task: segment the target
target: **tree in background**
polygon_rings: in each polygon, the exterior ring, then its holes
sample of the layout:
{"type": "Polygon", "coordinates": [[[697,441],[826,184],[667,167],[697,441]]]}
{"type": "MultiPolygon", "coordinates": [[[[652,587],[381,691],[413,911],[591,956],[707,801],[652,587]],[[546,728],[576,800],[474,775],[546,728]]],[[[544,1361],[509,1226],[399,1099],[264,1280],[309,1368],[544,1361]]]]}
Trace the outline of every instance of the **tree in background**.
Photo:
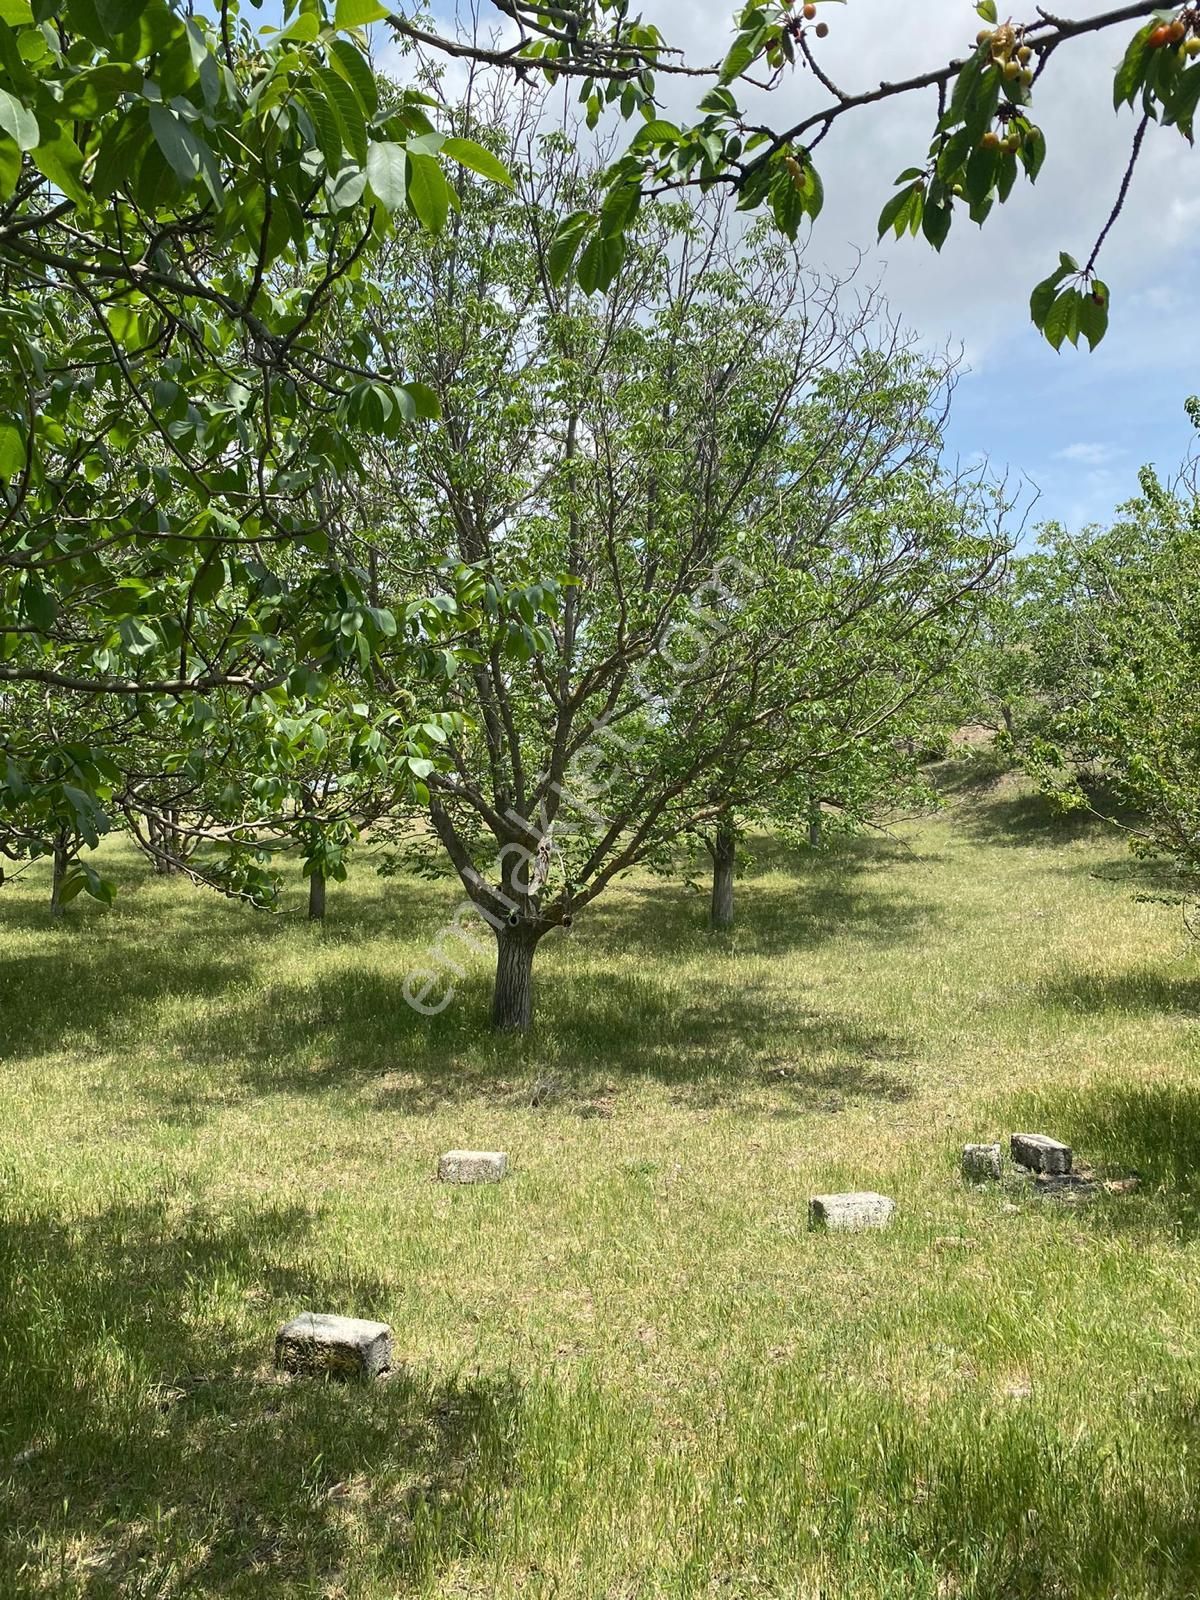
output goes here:
{"type": "MultiPolygon", "coordinates": [[[[1142,470],[1142,496],[1123,507],[1112,528],[1089,528],[1076,537],[1053,525],[1044,532],[1041,550],[1018,564],[1001,648],[991,660],[992,697],[1001,702],[1011,745],[1045,790],[1067,807],[1086,808],[1125,828],[1136,851],[1164,856],[1173,863],[1187,898],[1194,898],[1200,881],[1200,507],[1194,459],[1168,487],[1149,468],[1142,470]]],[[[1200,424],[1200,401],[1187,404],[1194,425],[1200,424]]]]}
{"type": "Polygon", "coordinates": [[[713,773],[709,783],[710,816],[698,831],[713,863],[712,926],[725,929],[733,924],[734,875],[742,826],[757,821],[818,845],[828,815],[840,832],[873,823],[889,811],[932,797],[918,775],[919,757],[944,719],[946,689],[972,645],[1001,569],[998,560],[984,574],[961,564],[974,539],[977,554],[1001,551],[1007,504],[1003,485],[989,483],[985,470],[965,474],[943,463],[943,431],[954,387],[955,363],[930,360],[896,327],[880,317],[871,331],[877,344],[843,370],[824,373],[812,398],[794,412],[777,479],[746,537],[760,542],[753,560],[759,571],[775,573],[770,597],[804,623],[787,650],[773,650],[783,626],[776,611],[751,609],[738,619],[737,640],[743,650],[760,626],[764,667],[754,687],[756,718],[736,761],[713,773]]]}
{"type": "MultiPolygon", "coordinates": [[[[649,208],[637,221],[637,247],[609,297],[597,307],[572,282],[555,283],[549,259],[556,215],[587,193],[592,180],[566,141],[517,126],[516,195],[468,184],[442,238],[400,247],[378,311],[437,394],[441,416],[385,467],[393,499],[391,563],[406,567],[434,529],[457,560],[484,565],[501,585],[524,586],[531,597],[524,663],[504,659],[490,618],[468,642],[474,659],[455,681],[464,732],[447,740],[448,765],[428,775],[431,827],[498,948],[493,1020],[499,1028],[529,1025],[535,948],[552,929],[569,926],[620,872],[661,852],[712,814],[711,779],[751,759],[779,724],[819,718],[823,704],[884,671],[883,656],[988,580],[1000,555],[993,530],[949,517],[934,536],[921,516],[899,531],[862,511],[854,539],[839,545],[839,455],[869,456],[870,443],[811,426],[829,419],[831,373],[844,374],[838,404],[865,416],[882,382],[877,341],[895,338],[875,298],[811,277],[788,248],[758,237],[745,249],[731,244],[720,208],[695,215],[649,208]],[[563,583],[561,614],[537,626],[530,573],[555,573],[563,583]],[[886,593],[894,622],[880,623],[886,593]]],[[[867,731],[855,722],[838,744],[867,731]]]]}

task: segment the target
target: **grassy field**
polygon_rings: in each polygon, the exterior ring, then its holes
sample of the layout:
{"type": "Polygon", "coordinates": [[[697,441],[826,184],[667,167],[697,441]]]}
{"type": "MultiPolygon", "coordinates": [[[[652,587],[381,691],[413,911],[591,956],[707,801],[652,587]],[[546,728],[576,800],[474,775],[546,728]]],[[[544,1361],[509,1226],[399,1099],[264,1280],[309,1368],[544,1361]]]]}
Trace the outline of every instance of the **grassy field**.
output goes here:
{"type": "Polygon", "coordinates": [[[452,1009],[428,1022],[408,1011],[399,987],[456,898],[450,887],[362,874],[331,893],[328,927],[260,916],[124,865],[125,890],[111,914],[79,903],[53,928],[34,874],[0,893],[0,1595],[635,1600],[692,1595],[720,1600],[921,1600],[1200,1596],[1200,962],[1175,909],[1147,900],[1119,841],[1080,824],[1055,824],[1008,780],[958,797],[950,814],[811,860],[764,845],[739,890],[741,928],[726,940],[706,934],[704,898],[670,883],[634,877],[538,959],[540,1022],[529,1040],[494,1042],[484,1028],[489,976],[481,960],[452,1009]],[[1073,1205],[959,1181],[959,1147],[1017,1129],[1053,1132],[1105,1174],[1142,1173],[1141,1189],[1073,1205]],[[337,1310],[390,1321],[401,1366],[372,1388],[279,1379],[270,1368],[274,1329],[299,1309],[337,1310]],[[809,1194],[862,1186],[893,1195],[899,1218],[885,1234],[817,1236],[805,1231],[809,1194]],[[512,1177],[501,1186],[452,1190],[430,1181],[439,1151],[458,1146],[507,1149],[512,1177]]]}

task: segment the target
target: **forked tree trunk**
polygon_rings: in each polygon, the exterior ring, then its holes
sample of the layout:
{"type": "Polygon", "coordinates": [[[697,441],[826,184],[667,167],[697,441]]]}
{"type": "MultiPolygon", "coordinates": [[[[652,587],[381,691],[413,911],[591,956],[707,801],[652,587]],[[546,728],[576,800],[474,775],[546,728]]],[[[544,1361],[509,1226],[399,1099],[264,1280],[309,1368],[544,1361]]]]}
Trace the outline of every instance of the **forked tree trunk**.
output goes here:
{"type": "Polygon", "coordinates": [[[326,898],[326,875],[318,869],[313,871],[309,876],[308,919],[312,921],[323,921],[325,916],[326,898]]]}
{"type": "Polygon", "coordinates": [[[56,841],[53,854],[53,869],[51,903],[51,917],[60,918],[64,915],[65,907],[61,897],[63,885],[69,868],[70,858],[69,845],[61,835],[56,841]]]}
{"type": "Polygon", "coordinates": [[[710,921],[713,931],[729,930],[734,924],[734,875],[736,859],[737,833],[731,822],[722,822],[718,828],[711,850],[713,858],[713,882],[710,921]]]}
{"type": "Polygon", "coordinates": [[[532,970],[538,935],[525,922],[512,925],[506,922],[496,929],[497,947],[497,963],[491,1024],[496,1031],[525,1031],[531,1026],[533,1007],[532,970]]]}

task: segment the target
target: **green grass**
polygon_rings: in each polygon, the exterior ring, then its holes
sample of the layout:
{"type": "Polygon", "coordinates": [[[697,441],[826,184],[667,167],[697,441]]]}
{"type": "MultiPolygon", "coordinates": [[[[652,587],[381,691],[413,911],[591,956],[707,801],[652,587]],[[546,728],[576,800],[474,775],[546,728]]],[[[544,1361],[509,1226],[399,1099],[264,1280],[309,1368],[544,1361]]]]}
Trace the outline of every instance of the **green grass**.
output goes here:
{"type": "Polygon", "coordinates": [[[331,893],[329,926],[259,916],[120,863],[126,889],[111,914],[79,903],[53,928],[34,874],[0,893],[0,1594],[22,1595],[639,1600],[649,1597],[914,1600],[1200,1596],[1200,966],[1177,911],[1151,900],[1112,836],[1052,821],[1009,783],[958,798],[953,814],[810,861],[764,842],[739,891],[739,931],[714,941],[701,896],[635,876],[538,958],[539,1026],[528,1041],[493,1041],[484,1028],[489,974],[479,961],[449,1012],[425,1022],[404,1006],[400,985],[456,900],[450,887],[362,874],[331,893]],[[1142,1172],[1141,1189],[1073,1206],[959,1182],[959,1147],[1023,1127],[1056,1133],[1103,1172],[1142,1172]],[[372,1388],[279,1379],[270,1365],[275,1327],[300,1309],[347,1311],[392,1323],[400,1368],[372,1388]],[[809,1193],[855,1187],[882,1189],[900,1206],[888,1233],[821,1237],[805,1231],[809,1193]],[[453,1191],[430,1181],[439,1151],[458,1146],[507,1149],[512,1177],[499,1186],[453,1191]]]}

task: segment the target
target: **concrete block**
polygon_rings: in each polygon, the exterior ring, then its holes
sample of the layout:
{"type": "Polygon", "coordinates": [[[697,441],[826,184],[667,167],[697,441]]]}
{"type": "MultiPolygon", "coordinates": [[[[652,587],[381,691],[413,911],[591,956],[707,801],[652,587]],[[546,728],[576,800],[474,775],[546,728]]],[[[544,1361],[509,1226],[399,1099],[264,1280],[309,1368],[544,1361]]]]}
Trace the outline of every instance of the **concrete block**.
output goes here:
{"type": "Polygon", "coordinates": [[[440,1157],[438,1167],[438,1179],[443,1182],[459,1184],[498,1182],[507,1174],[507,1154],[500,1152],[450,1151],[440,1157]]]}
{"type": "Polygon", "coordinates": [[[812,1196],[809,1202],[809,1229],[850,1230],[886,1227],[892,1220],[896,1204],[888,1197],[872,1192],[812,1196]]]}
{"type": "Polygon", "coordinates": [[[1052,1174],[1065,1174],[1071,1172],[1073,1155],[1070,1147],[1043,1134],[1012,1134],[1010,1141],[1010,1151],[1014,1162],[1033,1171],[1052,1174]]]}
{"type": "Polygon", "coordinates": [[[980,1182],[999,1179],[1002,1173],[1001,1152],[1001,1144],[968,1144],[963,1147],[962,1156],[962,1172],[964,1179],[970,1182],[980,1182]]]}
{"type": "Polygon", "coordinates": [[[388,1324],[328,1314],[303,1313],[282,1326],[277,1333],[275,1347],[275,1365],[286,1371],[304,1375],[373,1378],[390,1368],[392,1361],[392,1334],[388,1324]]]}

